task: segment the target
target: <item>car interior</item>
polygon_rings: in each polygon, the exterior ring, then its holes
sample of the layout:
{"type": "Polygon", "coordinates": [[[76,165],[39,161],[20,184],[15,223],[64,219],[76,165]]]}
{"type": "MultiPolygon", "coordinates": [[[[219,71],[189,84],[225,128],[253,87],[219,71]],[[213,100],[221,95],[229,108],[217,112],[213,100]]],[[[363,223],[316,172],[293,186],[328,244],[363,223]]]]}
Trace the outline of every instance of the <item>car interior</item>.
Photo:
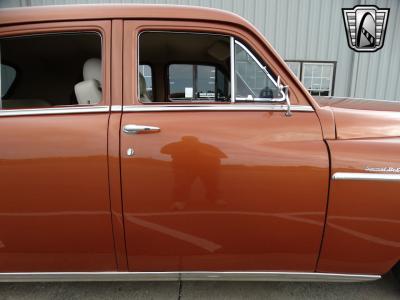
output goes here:
{"type": "Polygon", "coordinates": [[[204,101],[221,102],[230,101],[230,42],[229,37],[220,35],[188,33],[146,32],[139,35],[139,59],[140,63],[139,72],[140,101],[144,103],[157,102],[204,101]]]}
{"type": "MultiPolygon", "coordinates": [[[[231,66],[230,37],[216,34],[165,32],[153,32],[142,32],[139,36],[139,70],[138,74],[139,88],[139,98],[142,103],[161,102],[231,102],[231,66]]],[[[235,54],[235,81],[236,101],[246,102],[265,101],[283,96],[275,84],[277,79],[267,67],[262,65],[256,57],[240,42],[235,42],[234,48],[235,54]]]]}
{"type": "Polygon", "coordinates": [[[102,80],[101,45],[101,37],[98,33],[87,32],[85,33],[73,33],[34,35],[0,39],[1,75],[1,99],[3,109],[30,108],[76,105],[89,105],[99,103],[102,99],[101,84],[102,80]]]}

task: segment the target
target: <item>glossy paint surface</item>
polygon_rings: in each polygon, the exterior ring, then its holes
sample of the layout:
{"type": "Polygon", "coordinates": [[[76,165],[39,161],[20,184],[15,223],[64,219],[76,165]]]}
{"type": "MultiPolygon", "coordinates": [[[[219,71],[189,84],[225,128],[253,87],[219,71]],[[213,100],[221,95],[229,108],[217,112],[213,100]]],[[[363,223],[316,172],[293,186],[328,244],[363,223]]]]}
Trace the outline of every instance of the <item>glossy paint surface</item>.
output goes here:
{"type": "Polygon", "coordinates": [[[152,125],[162,129],[159,133],[129,135],[121,132],[121,157],[123,202],[129,269],[133,271],[211,270],[281,270],[314,271],[321,240],[327,196],[328,170],[328,156],[315,113],[294,113],[292,117],[286,117],[283,112],[243,112],[193,112],[123,113],[122,127],[127,124],[152,125]],[[135,156],[126,156],[127,148],[134,148],[135,156]]]}
{"type": "MultiPolygon", "coordinates": [[[[24,110],[19,110],[22,115],[6,116],[0,114],[0,189],[1,193],[0,214],[0,272],[35,272],[117,270],[111,219],[109,180],[107,153],[108,149],[107,140],[111,87],[110,83],[111,67],[110,59],[111,47],[111,21],[94,21],[48,22],[0,27],[0,36],[16,36],[30,34],[81,31],[96,31],[102,35],[103,99],[99,105],[106,109],[101,113],[49,114],[23,116],[24,110]]],[[[65,107],[58,110],[68,110],[65,107]]],[[[40,9],[36,12],[41,15],[40,9]]],[[[87,106],[89,110],[93,107],[87,106]]]]}
{"type": "MultiPolygon", "coordinates": [[[[390,270],[392,266],[398,262],[400,255],[400,222],[399,213],[400,209],[399,196],[400,181],[378,181],[333,180],[331,186],[327,222],[322,251],[317,270],[321,272],[333,272],[338,271],[347,273],[383,274],[390,270]]],[[[365,168],[400,167],[400,138],[378,139],[335,141],[328,141],[332,159],[332,174],[339,172],[354,172],[369,173],[365,168]]]]}
{"type": "Polygon", "coordinates": [[[357,110],[380,111],[389,111],[400,112],[400,102],[398,101],[379,100],[373,99],[359,99],[355,98],[335,97],[321,97],[315,96],[314,98],[320,106],[326,107],[341,108],[352,109],[357,110]]]}
{"type": "Polygon", "coordinates": [[[1,202],[0,209],[0,271],[5,272],[114,270],[115,261],[111,223],[107,168],[107,135],[108,113],[101,114],[86,114],[0,117],[0,179],[1,202]]]}
{"type": "Polygon", "coordinates": [[[362,110],[338,108],[332,108],[335,117],[337,138],[341,140],[351,139],[372,138],[388,138],[400,136],[400,112],[388,111],[378,111],[362,110]]]}
{"type": "Polygon", "coordinates": [[[110,204],[112,216],[112,224],[115,248],[115,252],[117,263],[117,267],[119,271],[127,271],[127,264],[124,232],[123,217],[121,194],[120,153],[120,124],[122,112],[122,70],[123,64],[122,55],[123,47],[122,49],[123,41],[122,35],[123,31],[123,20],[112,20],[112,64],[111,62],[112,81],[111,85],[112,87],[111,95],[112,99],[112,110],[110,114],[108,126],[108,160],[109,174],[110,196],[110,204]]]}
{"type": "Polygon", "coordinates": [[[64,31],[94,30],[102,33],[104,66],[103,105],[116,105],[114,113],[0,117],[0,200],[0,272],[111,271],[238,271],[263,270],[383,274],[400,260],[398,182],[331,181],[327,222],[323,233],[330,176],[336,172],[366,172],[365,168],[400,167],[399,152],[400,136],[398,107],[394,104],[362,103],[358,100],[336,101],[318,106],[272,47],[251,24],[236,15],[218,10],[170,6],[166,7],[141,5],[110,5],[82,6],[0,10],[0,35],[5,36],[64,31]],[[141,105],[137,100],[136,55],[137,35],[144,30],[196,31],[232,35],[245,42],[289,86],[292,104],[312,105],[316,112],[295,112],[289,119],[280,111],[122,112],[121,105],[141,105]],[[161,127],[161,132],[153,134],[125,135],[121,129],[126,123],[161,127]],[[134,156],[126,156],[128,147],[134,150],[134,156]],[[330,174],[327,144],[332,162],[330,174]],[[165,20],[165,16],[174,16],[173,20],[165,20]]]}

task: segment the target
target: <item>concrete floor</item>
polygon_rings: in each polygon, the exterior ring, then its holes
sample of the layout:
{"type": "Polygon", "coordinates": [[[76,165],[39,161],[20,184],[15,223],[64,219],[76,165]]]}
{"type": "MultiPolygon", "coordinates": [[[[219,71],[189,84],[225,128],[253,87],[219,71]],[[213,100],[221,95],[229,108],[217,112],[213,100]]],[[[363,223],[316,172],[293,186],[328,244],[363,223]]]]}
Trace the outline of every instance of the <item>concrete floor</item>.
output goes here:
{"type": "Polygon", "coordinates": [[[97,299],[216,299],[344,299],[400,299],[400,285],[390,273],[380,281],[361,283],[300,283],[278,282],[182,282],[181,287],[179,282],[123,282],[59,283],[0,283],[0,299],[97,299]]]}

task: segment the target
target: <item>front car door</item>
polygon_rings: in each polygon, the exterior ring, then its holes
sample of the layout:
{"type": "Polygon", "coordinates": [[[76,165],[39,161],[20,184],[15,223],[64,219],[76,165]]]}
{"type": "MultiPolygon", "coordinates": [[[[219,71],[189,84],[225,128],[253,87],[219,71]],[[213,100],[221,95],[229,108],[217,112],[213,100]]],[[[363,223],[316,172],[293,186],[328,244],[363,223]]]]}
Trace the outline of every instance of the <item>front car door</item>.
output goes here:
{"type": "Polygon", "coordinates": [[[110,98],[109,91],[110,81],[109,70],[111,25],[110,21],[70,22],[35,24],[4,27],[0,28],[1,66],[0,157],[0,272],[109,271],[116,269],[110,211],[107,160],[107,136],[110,98]]]}
{"type": "Polygon", "coordinates": [[[243,30],[236,28],[234,36],[229,26],[196,22],[126,21],[124,27],[124,102],[121,126],[121,165],[123,206],[129,271],[283,270],[314,271],[322,237],[328,188],[329,166],[327,150],[322,138],[321,129],[316,113],[301,95],[292,78],[286,75],[281,79],[289,85],[292,103],[292,116],[286,116],[287,105],[272,101],[280,97],[276,87],[277,76],[283,67],[265,52],[264,47],[243,30]],[[262,70],[265,63],[269,72],[262,70]]]}

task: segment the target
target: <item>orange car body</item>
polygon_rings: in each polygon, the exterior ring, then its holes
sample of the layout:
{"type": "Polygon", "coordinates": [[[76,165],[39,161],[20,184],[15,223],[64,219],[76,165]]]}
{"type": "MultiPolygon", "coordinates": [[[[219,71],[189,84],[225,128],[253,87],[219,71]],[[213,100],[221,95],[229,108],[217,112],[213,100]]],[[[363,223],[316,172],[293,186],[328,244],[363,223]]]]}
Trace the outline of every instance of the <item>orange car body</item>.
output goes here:
{"type": "Polygon", "coordinates": [[[83,107],[70,110],[61,109],[0,111],[0,273],[53,272],[217,272],[262,272],[329,273],[380,275],[388,271],[400,260],[400,204],[398,200],[400,160],[400,114],[398,105],[351,100],[317,100],[312,98],[263,36],[245,20],[231,13],[210,9],[169,6],[129,5],[95,5],[0,10],[0,37],[52,32],[91,30],[101,32],[103,39],[104,79],[104,101],[86,112],[83,107]],[[225,104],[209,106],[187,105],[143,104],[137,100],[137,35],[144,30],[188,31],[229,34],[246,42],[289,87],[293,111],[289,118],[276,104],[250,107],[240,104],[225,104]],[[144,124],[162,128],[156,134],[124,135],[123,127],[129,124],[144,124]],[[129,148],[134,148],[135,156],[126,155],[129,148]]]}

